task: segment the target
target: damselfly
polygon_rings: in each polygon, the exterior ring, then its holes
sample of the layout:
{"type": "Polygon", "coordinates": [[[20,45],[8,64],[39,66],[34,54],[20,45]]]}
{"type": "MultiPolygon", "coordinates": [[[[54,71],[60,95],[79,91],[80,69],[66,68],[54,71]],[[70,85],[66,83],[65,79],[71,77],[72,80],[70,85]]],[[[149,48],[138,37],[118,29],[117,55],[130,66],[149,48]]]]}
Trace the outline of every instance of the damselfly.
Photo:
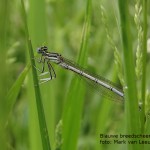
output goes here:
{"type": "Polygon", "coordinates": [[[40,55],[41,53],[41,57],[39,62],[43,64],[41,72],[44,74],[45,63],[47,63],[49,71],[50,77],[48,78],[42,79],[43,82],[46,82],[54,78],[56,78],[56,74],[51,64],[51,62],[53,62],[65,69],[69,70],[77,74],[83,78],[91,84],[95,86],[94,87],[102,91],[102,93],[108,97],[109,97],[114,100],[118,100],[123,102],[124,98],[124,94],[123,91],[116,87],[113,83],[108,80],[107,80],[100,76],[94,75],[88,71],[84,69],[78,65],[60,55],[60,54],[52,52],[48,52],[48,48],[45,46],[43,46],[39,48],[38,47],[37,51],[40,55]]]}

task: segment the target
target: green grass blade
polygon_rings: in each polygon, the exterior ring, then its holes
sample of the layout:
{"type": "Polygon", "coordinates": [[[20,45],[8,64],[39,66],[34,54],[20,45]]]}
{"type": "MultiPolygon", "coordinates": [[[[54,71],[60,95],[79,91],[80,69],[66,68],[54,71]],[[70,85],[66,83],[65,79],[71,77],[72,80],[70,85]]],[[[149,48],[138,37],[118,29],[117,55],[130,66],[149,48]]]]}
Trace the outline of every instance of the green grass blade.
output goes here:
{"type": "MultiPolygon", "coordinates": [[[[75,77],[72,81],[71,84],[70,89],[68,93],[64,112],[63,117],[63,150],[75,150],[77,147],[77,142],[80,128],[81,118],[83,107],[83,102],[85,90],[83,86],[81,84],[79,79],[75,77]]],[[[81,65],[84,65],[86,62],[87,47],[89,35],[90,28],[91,14],[91,0],[88,0],[87,3],[87,8],[86,13],[85,24],[84,26],[82,40],[81,44],[80,53],[78,61],[81,65]]]]}
{"type": "MultiPolygon", "coordinates": [[[[49,18],[47,13],[46,13],[48,8],[52,6],[48,5],[46,5],[47,1],[39,0],[38,1],[34,0],[30,0],[29,3],[28,20],[28,24],[30,36],[32,40],[33,49],[35,50],[43,44],[49,47],[49,51],[52,46],[53,41],[52,43],[51,39],[49,39],[49,44],[47,41],[48,33],[52,34],[49,32],[48,27],[51,29],[51,25],[48,26],[47,24],[48,20],[52,17],[49,18]]],[[[55,129],[55,123],[56,119],[55,116],[56,112],[59,112],[55,109],[56,104],[56,100],[54,96],[55,95],[55,91],[51,90],[55,87],[49,86],[51,85],[50,82],[47,82],[47,83],[40,85],[41,95],[42,93],[42,98],[44,109],[49,135],[50,140],[51,144],[51,149],[54,149],[55,143],[55,135],[54,137],[55,129]]],[[[32,117],[37,117],[35,113],[36,109],[36,108],[32,106],[35,105],[35,102],[31,102],[30,100],[29,105],[30,108],[29,108],[31,116],[30,119],[31,126],[29,128],[30,140],[31,146],[33,149],[40,150],[42,145],[37,141],[40,141],[40,136],[36,136],[35,138],[35,133],[39,133],[39,129],[34,127],[35,124],[38,123],[37,118],[36,121],[31,119],[33,118],[32,117]]],[[[28,93],[29,95],[33,95],[33,90],[31,86],[32,82],[28,84],[29,88],[28,93]]],[[[40,58],[39,54],[35,53],[39,56],[40,58]]],[[[41,65],[43,64],[38,64],[41,65]]]]}
{"type": "Polygon", "coordinates": [[[147,5],[147,0],[143,0],[143,16],[144,20],[143,25],[143,43],[142,58],[142,80],[141,85],[142,89],[141,93],[142,101],[143,106],[142,104],[141,123],[142,132],[144,133],[145,116],[145,103],[146,87],[146,68],[147,64],[146,66],[147,62],[146,64],[147,56],[147,7],[148,3],[147,5]]]}
{"type": "Polygon", "coordinates": [[[24,69],[18,78],[12,86],[8,93],[6,97],[7,104],[7,108],[6,119],[8,119],[8,116],[10,112],[12,109],[12,108],[14,105],[16,101],[16,99],[18,95],[24,80],[25,80],[25,78],[29,71],[31,66],[29,63],[24,69]]]}
{"type": "Polygon", "coordinates": [[[33,47],[39,45],[39,44],[43,44],[43,42],[47,42],[47,29],[46,31],[47,27],[46,25],[45,6],[45,1],[41,0],[38,1],[38,2],[35,0],[30,0],[29,4],[30,6],[29,12],[28,23],[29,28],[30,36],[33,42],[33,47]]]}
{"type": "Polygon", "coordinates": [[[30,58],[32,69],[33,80],[35,93],[37,108],[39,123],[41,136],[43,148],[45,150],[49,150],[51,149],[50,146],[49,138],[47,129],[45,117],[44,110],[42,102],[42,100],[39,86],[38,81],[37,73],[35,68],[33,67],[35,66],[34,55],[32,47],[31,40],[29,38],[28,28],[26,16],[25,12],[25,8],[24,5],[23,0],[21,1],[22,3],[24,18],[24,20],[26,29],[26,33],[27,37],[28,45],[29,50],[30,58]]]}
{"type": "Polygon", "coordinates": [[[45,150],[49,150],[51,149],[50,146],[49,138],[47,128],[45,117],[44,110],[42,102],[42,100],[39,86],[38,81],[37,73],[35,67],[34,69],[35,64],[33,51],[32,46],[30,41],[29,39],[28,46],[29,46],[30,58],[32,66],[33,81],[34,85],[35,94],[37,107],[38,115],[40,130],[42,142],[43,148],[45,150]]]}
{"type": "MultiPolygon", "coordinates": [[[[121,29],[123,49],[124,63],[125,85],[126,84],[127,87],[124,88],[125,94],[125,100],[126,106],[125,104],[126,116],[127,134],[133,134],[131,133],[137,134],[141,133],[140,132],[139,115],[138,104],[136,87],[135,78],[135,73],[133,55],[132,42],[130,33],[130,26],[129,7],[129,2],[128,0],[122,1],[118,0],[120,15],[121,29]]],[[[129,150],[130,149],[141,149],[141,146],[140,146],[136,144],[131,145],[132,144],[128,145],[129,150]]],[[[133,139],[136,140],[138,139],[133,139]]]]}
{"type": "Polygon", "coordinates": [[[8,72],[6,62],[6,52],[7,54],[6,48],[7,50],[6,45],[8,38],[7,34],[8,30],[7,28],[8,26],[8,19],[10,12],[8,11],[9,9],[8,1],[6,0],[1,0],[0,3],[0,50],[1,54],[0,63],[0,71],[1,69],[0,78],[0,143],[1,149],[6,149],[8,140],[7,139],[7,132],[5,126],[5,122],[6,118],[5,115],[7,107],[6,99],[7,89],[8,88],[7,85],[8,77],[8,72]]]}

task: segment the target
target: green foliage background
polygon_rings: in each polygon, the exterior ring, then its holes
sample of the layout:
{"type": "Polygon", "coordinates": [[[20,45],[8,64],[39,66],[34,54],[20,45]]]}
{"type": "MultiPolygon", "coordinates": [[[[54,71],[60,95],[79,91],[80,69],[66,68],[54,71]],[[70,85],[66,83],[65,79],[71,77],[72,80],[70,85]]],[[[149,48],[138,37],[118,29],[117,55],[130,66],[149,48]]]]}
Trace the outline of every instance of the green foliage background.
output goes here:
{"type": "MultiPolygon", "coordinates": [[[[35,55],[37,58],[36,49],[42,45],[47,45],[50,52],[57,52],[69,59],[80,64],[89,70],[115,82],[119,85],[124,84],[124,57],[121,34],[120,13],[117,1],[91,0],[87,1],[83,0],[62,0],[58,1],[54,0],[32,0],[28,1],[24,1],[26,10],[27,22],[29,30],[29,34],[35,55]]],[[[72,73],[53,64],[57,78],[40,86],[40,88],[46,123],[48,131],[51,149],[77,150],[126,149],[128,145],[110,144],[99,144],[100,139],[99,134],[126,134],[127,115],[124,112],[124,105],[107,100],[100,92],[92,92],[95,90],[87,85],[72,73]]],[[[42,150],[42,143],[39,122],[39,118],[34,90],[35,89],[30,68],[29,52],[27,44],[27,40],[24,21],[23,8],[20,1],[10,0],[2,0],[0,3],[0,78],[0,143],[1,149],[22,150],[30,149],[33,150],[42,150]]],[[[143,69],[141,65],[143,61],[140,56],[144,43],[141,33],[147,27],[143,26],[143,11],[139,8],[144,6],[139,0],[128,2],[129,14],[130,32],[126,32],[131,39],[131,47],[133,47],[133,58],[137,74],[135,80],[137,88],[137,93],[138,100],[142,100],[140,92],[142,88],[141,81],[143,69]]],[[[148,134],[150,130],[148,114],[150,106],[149,102],[150,98],[148,91],[150,87],[150,82],[149,78],[150,72],[148,68],[145,79],[146,87],[146,97],[144,114],[146,114],[147,120],[145,126],[141,119],[142,124],[142,128],[138,132],[148,134]]],[[[149,58],[149,52],[147,52],[144,67],[149,68],[150,63],[149,58]]],[[[149,1],[147,5],[148,11],[146,15],[150,16],[149,1]]],[[[149,30],[146,30],[147,36],[149,38],[149,30]]],[[[36,65],[41,68],[41,63],[36,65]]],[[[145,117],[142,113],[141,118],[145,117]]],[[[148,25],[150,23],[148,18],[148,25]]],[[[128,147],[130,149],[135,147],[128,147]]],[[[147,150],[149,147],[145,147],[147,150]]]]}

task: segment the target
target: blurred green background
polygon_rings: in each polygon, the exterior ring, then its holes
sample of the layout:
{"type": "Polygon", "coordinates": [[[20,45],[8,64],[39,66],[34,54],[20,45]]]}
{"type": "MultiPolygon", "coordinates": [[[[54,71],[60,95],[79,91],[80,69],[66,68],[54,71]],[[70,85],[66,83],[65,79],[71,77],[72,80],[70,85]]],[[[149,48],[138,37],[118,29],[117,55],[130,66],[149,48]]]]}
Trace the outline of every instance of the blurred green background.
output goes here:
{"type": "MultiPolygon", "coordinates": [[[[8,93],[23,70],[29,62],[29,57],[25,32],[25,27],[22,10],[21,2],[13,0],[2,0],[0,6],[0,15],[1,19],[0,24],[0,53],[1,70],[0,77],[0,115],[1,119],[0,126],[1,146],[2,149],[19,150],[41,150],[42,148],[40,133],[39,129],[37,112],[31,71],[24,73],[25,79],[20,88],[18,83],[19,94],[14,92],[18,90],[15,88],[13,93],[9,98],[10,102],[6,102],[8,93]],[[13,99],[15,94],[16,94],[17,98],[13,99]]],[[[61,54],[65,57],[75,62],[77,62],[79,56],[82,39],[83,29],[85,21],[87,2],[86,0],[37,0],[26,1],[25,4],[28,24],[30,37],[32,42],[36,57],[36,49],[41,46],[44,45],[48,46],[50,52],[57,52],[61,54]]],[[[77,131],[73,131],[74,128],[70,128],[71,135],[70,140],[74,146],[72,149],[85,150],[115,149],[125,149],[126,145],[112,144],[99,144],[100,139],[98,134],[123,134],[125,130],[124,110],[123,104],[108,100],[102,95],[91,87],[86,85],[82,80],[80,86],[82,86],[83,90],[81,98],[81,108],[78,123],[80,123],[77,131]],[[77,132],[76,136],[71,132],[77,132]]],[[[122,51],[121,38],[119,26],[119,15],[117,1],[92,0],[91,11],[90,30],[88,31],[89,37],[86,44],[87,48],[86,56],[87,64],[83,67],[94,73],[98,74],[116,83],[121,86],[120,82],[118,79],[118,73],[122,74],[122,68],[117,68],[115,64],[114,52],[114,48],[117,47],[122,63],[122,51]]],[[[53,63],[57,78],[40,86],[42,98],[51,147],[52,150],[61,148],[62,141],[62,121],[64,110],[68,105],[68,96],[71,88],[73,88],[72,81],[74,74],[68,71],[63,69],[53,63]]],[[[131,34],[133,41],[134,57],[136,52],[138,41],[138,34],[137,25],[134,21],[134,15],[136,14],[135,7],[138,1],[132,1],[129,5],[131,17],[131,34]]],[[[150,80],[147,78],[147,88],[150,88],[150,80]]],[[[147,66],[149,66],[149,55],[148,53],[147,66]]],[[[75,96],[79,94],[74,92],[74,100],[76,100],[75,96]]],[[[150,72],[148,68],[147,77],[149,77],[150,72]]],[[[74,120],[73,116],[70,120],[70,124],[74,120]]],[[[75,106],[74,110],[78,111],[78,107],[75,106]]],[[[40,69],[41,64],[37,64],[40,69]]]]}

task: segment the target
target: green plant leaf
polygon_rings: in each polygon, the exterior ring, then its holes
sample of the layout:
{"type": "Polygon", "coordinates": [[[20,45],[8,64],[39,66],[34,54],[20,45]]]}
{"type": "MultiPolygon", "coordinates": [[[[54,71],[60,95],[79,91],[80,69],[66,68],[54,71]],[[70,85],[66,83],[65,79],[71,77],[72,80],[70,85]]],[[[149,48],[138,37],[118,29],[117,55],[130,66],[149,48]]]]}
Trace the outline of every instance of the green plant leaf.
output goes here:
{"type": "MultiPolygon", "coordinates": [[[[85,89],[78,78],[74,77],[71,83],[70,89],[67,96],[67,103],[64,111],[63,118],[63,150],[75,150],[77,146],[77,142],[80,128],[81,121],[81,117],[83,108],[84,99],[85,89]]],[[[91,0],[87,0],[87,5],[85,21],[83,29],[82,41],[81,43],[80,52],[79,56],[78,61],[79,64],[83,65],[86,63],[87,59],[87,49],[89,34],[90,30],[91,14],[91,9],[92,5],[91,0]]]]}
{"type": "Polygon", "coordinates": [[[8,115],[12,109],[16,101],[16,99],[18,95],[22,85],[25,79],[25,78],[29,71],[31,66],[29,63],[24,69],[21,74],[20,74],[18,78],[12,86],[9,91],[6,97],[7,105],[7,110],[6,119],[9,119],[7,118],[8,116],[8,115]]]}
{"type": "Polygon", "coordinates": [[[23,0],[21,1],[22,3],[23,13],[24,17],[25,27],[27,40],[28,46],[30,57],[30,58],[32,69],[33,80],[35,95],[37,108],[38,116],[40,131],[42,142],[43,150],[51,150],[49,138],[48,133],[45,117],[44,110],[42,102],[41,94],[38,81],[37,72],[35,68],[33,67],[36,67],[34,58],[34,54],[31,41],[30,39],[28,27],[26,15],[24,4],[23,0]]]}

